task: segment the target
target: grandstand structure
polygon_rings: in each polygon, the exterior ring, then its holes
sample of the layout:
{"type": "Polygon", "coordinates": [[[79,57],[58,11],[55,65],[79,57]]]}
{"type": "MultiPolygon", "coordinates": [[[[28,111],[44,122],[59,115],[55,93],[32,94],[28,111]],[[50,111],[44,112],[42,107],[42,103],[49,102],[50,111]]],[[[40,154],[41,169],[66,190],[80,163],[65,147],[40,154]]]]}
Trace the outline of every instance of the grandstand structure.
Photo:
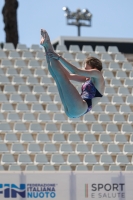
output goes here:
{"type": "MultiPolygon", "coordinates": [[[[99,58],[103,64],[103,75],[105,79],[106,85],[104,96],[99,103],[87,114],[79,118],[72,119],[67,117],[64,112],[55,83],[48,71],[44,50],[38,45],[33,45],[28,49],[26,45],[18,44],[16,50],[12,43],[6,43],[0,50],[0,170],[15,171],[25,170],[30,171],[69,171],[73,170],[80,171],[133,171],[133,76],[133,45],[131,40],[104,39],[100,39],[77,37],[60,37],[52,43],[57,53],[61,54],[65,58],[79,68],[82,68],[84,59],[88,56],[93,56],[99,58]]],[[[72,81],[79,92],[81,92],[81,83],[72,81]]]]}

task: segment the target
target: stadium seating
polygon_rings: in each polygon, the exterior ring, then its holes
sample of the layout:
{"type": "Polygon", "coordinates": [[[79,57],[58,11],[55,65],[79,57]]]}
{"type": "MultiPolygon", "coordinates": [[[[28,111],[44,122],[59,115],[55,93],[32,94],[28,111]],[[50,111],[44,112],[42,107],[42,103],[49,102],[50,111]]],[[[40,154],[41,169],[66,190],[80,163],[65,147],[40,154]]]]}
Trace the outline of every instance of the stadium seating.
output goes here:
{"type": "MultiPolygon", "coordinates": [[[[68,118],[65,113],[59,95],[56,84],[48,71],[45,53],[38,45],[33,45],[29,48],[23,44],[18,44],[16,50],[12,43],[5,43],[3,49],[0,49],[0,140],[0,171],[6,170],[13,171],[40,171],[53,171],[57,170],[62,171],[69,171],[73,170],[80,171],[101,171],[105,170],[114,171],[133,171],[133,160],[132,156],[133,152],[133,106],[133,92],[132,88],[133,82],[133,74],[132,72],[133,66],[122,53],[121,54],[116,46],[109,46],[107,52],[104,46],[96,46],[94,50],[91,45],[85,45],[81,47],[74,45],[70,46],[68,50],[65,45],[57,45],[56,52],[60,54],[78,68],[82,69],[84,60],[88,55],[99,58],[103,64],[103,74],[106,85],[104,96],[94,108],[87,114],[79,118],[68,118]]],[[[81,83],[72,80],[72,83],[78,90],[81,94],[81,83]]]]}

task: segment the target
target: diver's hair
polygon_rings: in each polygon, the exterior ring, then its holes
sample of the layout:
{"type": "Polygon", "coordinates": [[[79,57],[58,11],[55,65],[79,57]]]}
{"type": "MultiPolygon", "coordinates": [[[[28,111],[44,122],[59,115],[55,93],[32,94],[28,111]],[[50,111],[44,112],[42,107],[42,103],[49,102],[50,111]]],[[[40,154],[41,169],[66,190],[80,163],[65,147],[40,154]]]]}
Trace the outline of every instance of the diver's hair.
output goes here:
{"type": "Polygon", "coordinates": [[[95,68],[100,71],[102,70],[102,62],[98,59],[94,57],[87,57],[89,58],[85,58],[87,59],[83,62],[91,66],[93,70],[95,68]]]}

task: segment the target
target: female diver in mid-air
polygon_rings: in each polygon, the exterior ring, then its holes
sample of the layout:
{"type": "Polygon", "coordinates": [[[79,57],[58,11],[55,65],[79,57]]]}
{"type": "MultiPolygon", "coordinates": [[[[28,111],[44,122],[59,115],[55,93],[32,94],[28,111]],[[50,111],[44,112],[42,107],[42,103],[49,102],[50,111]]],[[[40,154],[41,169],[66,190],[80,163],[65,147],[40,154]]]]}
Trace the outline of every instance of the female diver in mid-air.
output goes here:
{"type": "Polygon", "coordinates": [[[102,64],[100,60],[96,58],[92,57],[86,59],[85,62],[85,68],[83,69],[79,69],[67,61],[61,56],[55,53],[51,44],[50,39],[47,32],[45,30],[41,29],[41,39],[40,43],[44,48],[46,53],[46,57],[48,65],[48,69],[55,81],[58,89],[61,100],[63,104],[66,115],[71,118],[77,118],[83,115],[91,110],[99,101],[102,96],[103,96],[105,85],[104,79],[101,72],[102,68],[102,64]],[[82,86],[82,91],[81,96],[75,87],[71,84],[70,80],[72,80],[80,82],[85,82],[82,86]],[[71,74],[62,66],[64,65],[71,73],[71,74]]]}

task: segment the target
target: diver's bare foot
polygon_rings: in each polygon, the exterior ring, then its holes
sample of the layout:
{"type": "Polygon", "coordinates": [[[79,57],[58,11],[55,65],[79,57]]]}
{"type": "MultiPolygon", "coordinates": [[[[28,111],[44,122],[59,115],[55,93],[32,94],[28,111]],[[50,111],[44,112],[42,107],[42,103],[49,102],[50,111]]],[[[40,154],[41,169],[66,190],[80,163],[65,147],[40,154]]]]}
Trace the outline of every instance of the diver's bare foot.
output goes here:
{"type": "Polygon", "coordinates": [[[50,40],[48,33],[43,29],[41,29],[41,39],[40,43],[49,53],[49,51],[52,52],[54,51],[52,46],[50,40]]]}

